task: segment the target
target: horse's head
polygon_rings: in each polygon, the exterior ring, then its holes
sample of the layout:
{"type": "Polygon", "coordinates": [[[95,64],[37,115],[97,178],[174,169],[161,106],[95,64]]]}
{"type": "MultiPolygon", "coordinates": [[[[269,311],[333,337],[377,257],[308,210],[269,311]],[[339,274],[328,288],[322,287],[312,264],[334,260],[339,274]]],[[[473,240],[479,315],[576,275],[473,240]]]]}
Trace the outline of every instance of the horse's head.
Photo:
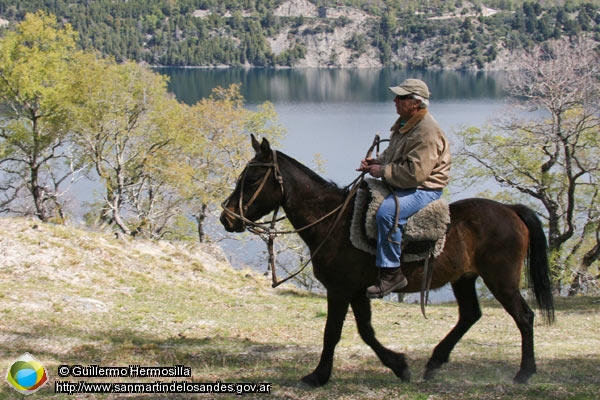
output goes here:
{"type": "Polygon", "coordinates": [[[241,232],[245,230],[247,225],[252,223],[277,208],[283,202],[283,185],[276,152],[272,150],[268,141],[263,138],[260,144],[253,134],[251,136],[252,146],[256,152],[255,156],[246,166],[238,178],[235,189],[223,204],[223,211],[219,220],[228,232],[241,232]]]}

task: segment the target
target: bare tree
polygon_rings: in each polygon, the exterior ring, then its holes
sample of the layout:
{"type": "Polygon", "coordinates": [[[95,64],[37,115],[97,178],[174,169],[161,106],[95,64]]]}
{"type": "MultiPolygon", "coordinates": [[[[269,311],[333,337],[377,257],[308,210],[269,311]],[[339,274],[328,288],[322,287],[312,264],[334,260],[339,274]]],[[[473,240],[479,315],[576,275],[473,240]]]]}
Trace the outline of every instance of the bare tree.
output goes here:
{"type": "Polygon", "coordinates": [[[585,39],[578,39],[573,41],[563,40],[546,44],[520,56],[516,63],[518,69],[508,78],[508,89],[514,105],[520,108],[520,112],[507,114],[504,118],[493,121],[491,125],[482,130],[468,129],[460,133],[466,144],[457,157],[464,167],[462,171],[469,185],[474,179],[491,177],[501,185],[512,189],[510,197],[531,204],[547,222],[553,274],[558,289],[567,284],[573,293],[583,288],[578,282],[598,279],[598,262],[600,255],[600,210],[598,206],[598,196],[600,188],[600,113],[600,62],[597,42],[585,39]],[[523,109],[529,112],[525,118],[523,109]]]}

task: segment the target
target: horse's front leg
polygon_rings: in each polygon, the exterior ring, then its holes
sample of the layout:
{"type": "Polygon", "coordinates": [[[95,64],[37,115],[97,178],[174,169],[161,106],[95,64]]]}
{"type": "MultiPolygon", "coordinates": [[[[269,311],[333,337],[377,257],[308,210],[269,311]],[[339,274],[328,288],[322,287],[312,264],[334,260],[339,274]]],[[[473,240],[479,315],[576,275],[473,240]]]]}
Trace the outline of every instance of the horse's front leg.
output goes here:
{"type": "Polygon", "coordinates": [[[333,363],[334,350],[341,337],[342,329],[345,317],[347,313],[349,305],[349,300],[345,294],[328,290],[327,295],[328,312],[324,335],[323,347],[321,357],[318,365],[312,373],[302,378],[303,382],[315,387],[323,385],[327,383],[331,375],[333,363]]]}
{"type": "Polygon", "coordinates": [[[370,300],[363,296],[359,296],[353,299],[351,303],[357,325],[358,330],[361,337],[374,351],[385,366],[389,367],[397,377],[406,382],[410,381],[410,371],[404,354],[395,352],[385,347],[376,339],[374,330],[371,323],[371,307],[370,300]]]}

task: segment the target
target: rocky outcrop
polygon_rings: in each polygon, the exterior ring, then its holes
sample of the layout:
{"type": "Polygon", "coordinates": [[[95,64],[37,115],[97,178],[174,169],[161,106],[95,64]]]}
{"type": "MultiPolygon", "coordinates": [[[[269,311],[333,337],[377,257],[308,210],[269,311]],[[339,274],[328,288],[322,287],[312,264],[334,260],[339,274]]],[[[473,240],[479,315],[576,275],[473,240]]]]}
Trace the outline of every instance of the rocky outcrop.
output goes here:
{"type": "Polygon", "coordinates": [[[366,44],[360,52],[352,51],[347,44],[355,34],[366,34],[373,18],[361,11],[350,7],[322,7],[318,8],[306,0],[290,0],[281,4],[275,11],[275,15],[289,17],[304,17],[304,24],[297,28],[288,28],[269,40],[273,53],[278,54],[297,45],[303,46],[306,50],[306,56],[293,65],[296,67],[380,67],[382,63],[379,59],[378,52],[373,46],[366,44]],[[324,28],[323,18],[328,20],[337,19],[341,21],[333,30],[324,28]]]}
{"type": "MultiPolygon", "coordinates": [[[[318,7],[307,0],[289,0],[282,3],[273,13],[277,16],[291,18],[303,18],[300,26],[285,28],[275,36],[268,39],[272,52],[277,55],[296,46],[302,46],[306,55],[301,59],[294,61],[293,67],[335,67],[362,68],[383,67],[380,50],[374,47],[367,34],[378,21],[375,17],[355,8],[344,6],[318,7]],[[349,44],[358,40],[362,41],[359,50],[349,44]]],[[[429,57],[438,51],[439,43],[435,38],[418,43],[407,42],[391,56],[391,62],[396,65],[413,66],[421,66],[427,64],[429,57]]],[[[482,65],[477,65],[467,57],[454,57],[450,54],[443,62],[443,66],[428,66],[434,68],[457,69],[481,69],[482,65]]],[[[496,60],[483,66],[483,69],[509,69],[511,56],[499,45],[496,60]]],[[[429,19],[445,19],[474,17],[475,8],[471,2],[464,2],[465,10],[441,16],[432,17],[429,19]]],[[[493,15],[496,11],[483,6],[481,15],[493,15]]]]}
{"type": "Polygon", "coordinates": [[[314,18],[318,17],[318,7],[306,0],[290,0],[283,2],[280,6],[275,9],[274,14],[275,16],[286,17],[297,17],[301,16],[305,17],[314,18]]]}

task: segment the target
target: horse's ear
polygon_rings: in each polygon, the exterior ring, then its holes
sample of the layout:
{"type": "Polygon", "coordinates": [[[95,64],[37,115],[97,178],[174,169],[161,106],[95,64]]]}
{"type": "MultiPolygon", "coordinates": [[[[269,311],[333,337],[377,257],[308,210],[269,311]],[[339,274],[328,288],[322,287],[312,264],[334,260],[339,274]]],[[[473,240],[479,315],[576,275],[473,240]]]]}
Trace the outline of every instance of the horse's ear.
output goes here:
{"type": "Polygon", "coordinates": [[[256,152],[257,153],[259,153],[261,151],[260,144],[256,138],[254,134],[251,134],[251,140],[252,146],[256,152]]]}
{"type": "Polygon", "coordinates": [[[272,152],[270,146],[270,144],[266,138],[263,138],[262,140],[261,147],[261,151],[263,155],[270,155],[272,152]]]}

